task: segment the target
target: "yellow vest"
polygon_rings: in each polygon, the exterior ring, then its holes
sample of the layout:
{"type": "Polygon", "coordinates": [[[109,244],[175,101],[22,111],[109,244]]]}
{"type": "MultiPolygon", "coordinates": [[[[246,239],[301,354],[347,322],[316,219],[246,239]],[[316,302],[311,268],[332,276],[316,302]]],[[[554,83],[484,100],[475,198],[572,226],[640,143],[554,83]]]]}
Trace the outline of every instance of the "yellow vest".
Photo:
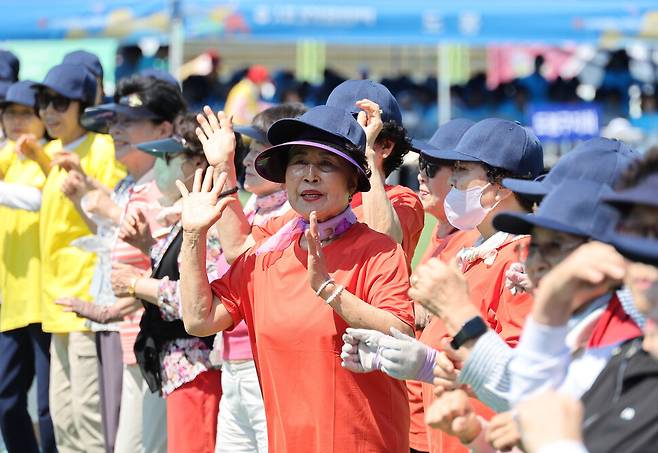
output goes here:
{"type": "MultiPolygon", "coordinates": [[[[89,289],[96,261],[96,256],[71,245],[71,241],[92,234],[72,203],[61,191],[61,186],[67,176],[67,172],[59,167],[53,167],[46,179],[42,194],[41,218],[39,230],[41,253],[43,297],[43,312],[42,327],[45,332],[62,333],[86,331],[85,321],[74,314],[65,312],[54,301],[67,296],[90,301],[89,289]]],[[[81,166],[84,172],[108,187],[114,187],[126,174],[123,165],[115,160],[113,141],[109,135],[89,133],[83,142],[73,151],[80,156],[81,166]]],[[[46,152],[51,155],[62,150],[61,140],[55,140],[46,145],[46,152]]]]}
{"type": "Polygon", "coordinates": [[[14,142],[7,140],[4,145],[0,146],[0,180],[4,179],[9,167],[13,162],[15,158],[14,146],[14,142]]]}
{"type": "MultiPolygon", "coordinates": [[[[39,211],[29,211],[0,206],[0,286],[2,301],[0,320],[0,331],[6,331],[41,322],[41,280],[39,237],[39,211]]],[[[28,159],[21,159],[13,151],[13,142],[8,145],[14,157],[4,173],[4,182],[30,186],[41,189],[45,183],[46,177],[37,163],[28,159]]]]}

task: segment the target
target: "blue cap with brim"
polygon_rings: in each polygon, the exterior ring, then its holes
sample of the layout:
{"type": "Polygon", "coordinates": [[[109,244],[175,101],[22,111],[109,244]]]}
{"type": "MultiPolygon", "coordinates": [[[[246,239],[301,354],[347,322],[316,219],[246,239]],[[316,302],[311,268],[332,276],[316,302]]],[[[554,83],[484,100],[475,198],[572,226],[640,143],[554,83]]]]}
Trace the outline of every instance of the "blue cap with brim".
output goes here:
{"type": "Polygon", "coordinates": [[[78,51],[73,51],[65,55],[62,62],[66,64],[81,65],[88,69],[95,77],[103,78],[103,67],[97,55],[83,50],[76,50],[78,51]]]}
{"type": "Polygon", "coordinates": [[[117,102],[109,103],[87,108],[84,112],[80,120],[82,125],[88,130],[101,133],[108,133],[110,121],[117,116],[127,117],[131,120],[154,119],[160,119],[160,116],[147,108],[137,93],[133,93],[123,97],[117,102]]]}
{"type": "Polygon", "coordinates": [[[385,86],[371,80],[347,80],[336,87],[329,95],[326,102],[327,106],[337,107],[347,111],[356,116],[361,110],[356,106],[356,102],[363,99],[367,99],[378,104],[382,112],[381,116],[383,122],[392,121],[402,127],[402,114],[397,100],[385,86]]]}
{"type": "Polygon", "coordinates": [[[34,81],[24,80],[12,84],[7,91],[4,99],[0,103],[0,108],[3,108],[10,104],[18,104],[34,108],[36,105],[36,90],[34,87],[34,81]]]}
{"type": "Polygon", "coordinates": [[[532,131],[516,122],[495,118],[487,118],[476,123],[466,131],[454,150],[448,150],[438,153],[437,158],[445,160],[483,163],[495,168],[504,169],[520,177],[535,178],[543,172],[543,150],[540,142],[532,131]]]}
{"type": "Polygon", "coordinates": [[[64,64],[64,63],[53,67],[48,72],[43,82],[33,85],[37,90],[44,89],[50,89],[61,95],[70,99],[81,101],[91,105],[95,101],[97,86],[97,82],[93,75],[84,67],[80,65],[64,64]]]}
{"type": "Polygon", "coordinates": [[[0,79],[7,82],[13,83],[18,81],[18,77],[20,65],[19,61],[15,54],[10,51],[6,50],[0,50],[0,79]]]}
{"type": "Polygon", "coordinates": [[[364,130],[350,113],[340,108],[322,105],[312,108],[298,118],[287,118],[276,121],[268,130],[268,140],[273,146],[265,150],[256,158],[255,169],[259,175],[271,181],[281,183],[285,183],[285,172],[289,157],[288,151],[294,146],[312,146],[337,155],[345,160],[353,167],[357,174],[358,180],[357,190],[363,192],[370,190],[370,183],[365,169],[352,158],[347,151],[348,146],[354,147],[361,153],[365,153],[366,138],[364,130]]]}
{"type": "Polygon", "coordinates": [[[163,157],[168,154],[174,154],[186,152],[200,153],[204,152],[199,148],[191,144],[184,138],[175,134],[174,136],[163,139],[145,142],[137,145],[137,148],[142,151],[156,156],[157,157],[163,157]]]}
{"type": "Polygon", "coordinates": [[[612,224],[616,223],[618,216],[618,212],[604,202],[602,198],[612,190],[607,185],[585,180],[566,180],[547,196],[534,214],[511,212],[502,213],[494,217],[493,223],[495,228],[501,231],[514,234],[530,234],[535,226],[559,232],[597,239],[604,237],[612,224]]]}
{"type": "Polygon", "coordinates": [[[7,92],[11,86],[14,82],[0,80],[0,99],[4,99],[6,96],[7,92]]]}
{"type": "Polygon", "coordinates": [[[625,234],[611,233],[604,241],[615,247],[617,251],[629,260],[643,263],[655,266],[658,266],[658,240],[654,239],[649,239],[625,234]]]}
{"type": "Polygon", "coordinates": [[[654,173],[646,177],[634,186],[623,190],[610,193],[604,199],[607,203],[622,208],[637,205],[641,205],[653,207],[658,207],[658,173],[654,173]]]}
{"type": "Polygon", "coordinates": [[[503,186],[519,194],[532,199],[539,200],[545,196],[562,181],[568,179],[578,179],[589,180],[613,186],[620,176],[639,155],[624,143],[617,140],[598,137],[585,141],[560,158],[552,169],[542,181],[532,181],[509,178],[503,179],[503,186]]]}
{"type": "Polygon", "coordinates": [[[440,155],[444,152],[454,150],[467,130],[476,123],[471,120],[463,118],[458,118],[449,121],[439,127],[432,137],[427,141],[418,140],[416,139],[412,140],[412,151],[419,151],[423,156],[432,158],[441,159],[440,155]]]}
{"type": "Polygon", "coordinates": [[[268,144],[267,133],[261,129],[250,125],[243,126],[235,126],[234,131],[242,135],[244,135],[261,143],[268,144]]]}

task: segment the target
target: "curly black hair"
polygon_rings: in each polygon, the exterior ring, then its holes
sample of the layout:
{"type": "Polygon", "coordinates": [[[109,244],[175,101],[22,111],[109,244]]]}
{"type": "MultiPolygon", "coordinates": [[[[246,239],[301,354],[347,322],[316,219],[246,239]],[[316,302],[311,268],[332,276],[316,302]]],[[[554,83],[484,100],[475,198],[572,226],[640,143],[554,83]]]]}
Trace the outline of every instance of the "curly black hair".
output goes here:
{"type": "MultiPolygon", "coordinates": [[[[530,178],[523,178],[508,170],[488,165],[483,163],[486,173],[488,181],[493,184],[502,185],[502,180],[506,178],[527,179],[530,178]]],[[[515,192],[513,192],[514,197],[524,211],[529,213],[533,212],[533,208],[535,203],[534,201],[515,192]]]]}
{"type": "Polygon", "coordinates": [[[658,172],[658,145],[650,148],[646,151],[642,159],[636,159],[621,176],[615,186],[616,190],[621,190],[633,187],[640,183],[644,179],[649,176],[658,172]]]}
{"type": "Polygon", "coordinates": [[[114,95],[114,101],[117,102],[123,97],[133,94],[138,94],[145,107],[159,117],[161,121],[153,120],[155,124],[165,121],[173,123],[179,113],[184,113],[187,109],[186,104],[179,89],[171,84],[162,80],[153,77],[140,75],[132,75],[134,76],[121,80],[114,95]]]}
{"type": "Polygon", "coordinates": [[[384,123],[383,127],[377,139],[377,142],[382,143],[386,141],[391,141],[394,145],[393,149],[390,155],[386,157],[383,163],[385,176],[387,177],[402,165],[404,157],[409,151],[411,147],[411,141],[407,134],[406,129],[394,121],[391,120],[384,123]]]}

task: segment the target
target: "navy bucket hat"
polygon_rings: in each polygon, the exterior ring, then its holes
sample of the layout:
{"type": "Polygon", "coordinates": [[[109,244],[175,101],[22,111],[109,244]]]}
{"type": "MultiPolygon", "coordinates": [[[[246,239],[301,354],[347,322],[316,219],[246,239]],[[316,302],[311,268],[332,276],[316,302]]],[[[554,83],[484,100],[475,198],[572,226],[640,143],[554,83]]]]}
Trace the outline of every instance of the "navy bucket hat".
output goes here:
{"type": "Polygon", "coordinates": [[[439,127],[432,137],[427,141],[418,140],[416,139],[412,140],[412,150],[419,152],[425,157],[441,159],[441,152],[454,151],[463,136],[476,122],[463,118],[458,118],[449,121],[439,127]]]}
{"type": "Polygon", "coordinates": [[[330,94],[325,105],[342,109],[356,115],[362,110],[356,106],[356,102],[363,99],[367,99],[378,104],[382,112],[381,116],[383,122],[392,121],[402,127],[402,114],[397,100],[385,86],[371,80],[347,80],[336,87],[330,94]]]}
{"type": "Polygon", "coordinates": [[[494,227],[498,230],[514,234],[530,234],[535,226],[559,232],[597,239],[603,238],[618,218],[618,212],[603,201],[605,196],[611,192],[610,187],[604,184],[585,180],[566,180],[552,191],[542,202],[537,211],[533,214],[510,212],[502,213],[496,216],[493,221],[494,227]]]}
{"type": "Polygon", "coordinates": [[[628,146],[621,141],[599,137],[588,140],[580,144],[570,152],[561,157],[542,181],[530,181],[508,178],[503,179],[503,185],[511,190],[535,201],[540,200],[565,179],[578,179],[589,180],[602,183],[613,187],[618,178],[639,155],[628,146]]]}
{"type": "Polygon", "coordinates": [[[483,163],[495,168],[504,169],[520,177],[535,178],[543,172],[543,150],[540,142],[532,131],[516,122],[495,118],[487,118],[476,123],[466,131],[454,150],[448,150],[437,153],[436,157],[445,160],[483,163]]]}
{"type": "Polygon", "coordinates": [[[335,154],[347,161],[356,171],[358,178],[357,190],[361,192],[370,190],[370,183],[365,169],[351,157],[348,148],[357,148],[360,153],[365,153],[366,137],[363,129],[351,114],[344,109],[328,106],[317,106],[295,119],[289,118],[278,120],[269,129],[267,135],[268,140],[273,146],[265,150],[256,158],[255,168],[259,175],[273,182],[284,183],[290,148],[295,145],[310,146],[335,154]]]}

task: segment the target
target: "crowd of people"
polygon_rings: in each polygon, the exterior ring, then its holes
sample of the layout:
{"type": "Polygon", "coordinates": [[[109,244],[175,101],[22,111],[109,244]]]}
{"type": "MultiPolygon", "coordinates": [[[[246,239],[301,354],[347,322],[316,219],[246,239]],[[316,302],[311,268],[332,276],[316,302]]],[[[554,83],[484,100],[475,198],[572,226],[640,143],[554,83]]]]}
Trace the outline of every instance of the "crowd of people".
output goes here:
{"type": "MultiPolygon", "coordinates": [[[[653,138],[658,120],[658,94],[655,63],[643,62],[652,68],[642,71],[634,70],[633,61],[624,49],[606,52],[600,49],[591,61],[581,61],[581,73],[576,76],[554,76],[559,72],[552,61],[547,61],[541,53],[536,56],[532,72],[526,75],[499,81],[493,87],[485,72],[478,71],[462,83],[455,83],[450,87],[452,116],[478,121],[491,116],[526,123],[535,108],[544,108],[548,105],[571,106],[583,106],[585,102],[592,102],[598,106],[600,128],[604,128],[617,118],[629,119],[635,133],[653,138]]],[[[438,83],[435,75],[422,76],[403,72],[396,76],[383,77],[380,81],[397,98],[408,133],[414,137],[430,138],[438,121],[438,83]]],[[[249,68],[241,68],[222,78],[222,57],[217,51],[209,50],[196,58],[209,63],[198,69],[209,73],[188,75],[182,83],[184,97],[190,106],[200,108],[208,104],[215,109],[224,109],[231,90],[248,76],[249,68]]],[[[326,68],[321,83],[315,84],[297,79],[293,72],[284,69],[272,71],[269,81],[274,89],[265,97],[272,102],[302,102],[309,106],[324,104],[331,91],[346,79],[339,69],[326,68]]],[[[368,69],[363,67],[363,78],[367,78],[368,69]]]]}
{"type": "MultiPolygon", "coordinates": [[[[76,50],[38,81],[18,80],[19,61],[9,52],[0,52],[2,144],[0,160],[0,428],[8,452],[378,452],[413,453],[522,451],[531,453],[650,452],[658,446],[658,147],[640,154],[620,140],[597,138],[582,142],[546,171],[542,144],[528,127],[505,118],[455,119],[439,126],[428,141],[411,140],[398,99],[384,85],[367,79],[339,82],[320,105],[247,103],[239,93],[223,110],[189,108],[178,82],[165,71],[149,70],[121,79],[111,100],[104,97],[102,68],[96,55],[76,50]],[[386,181],[410,152],[418,156],[418,192],[386,181]],[[33,426],[26,397],[33,380],[37,389],[38,427],[33,426]],[[425,249],[417,250],[427,215],[436,221],[425,249]],[[419,265],[411,269],[415,253],[423,254],[419,265]]],[[[249,93],[268,75],[257,65],[247,73],[242,89],[249,93]]]]}

